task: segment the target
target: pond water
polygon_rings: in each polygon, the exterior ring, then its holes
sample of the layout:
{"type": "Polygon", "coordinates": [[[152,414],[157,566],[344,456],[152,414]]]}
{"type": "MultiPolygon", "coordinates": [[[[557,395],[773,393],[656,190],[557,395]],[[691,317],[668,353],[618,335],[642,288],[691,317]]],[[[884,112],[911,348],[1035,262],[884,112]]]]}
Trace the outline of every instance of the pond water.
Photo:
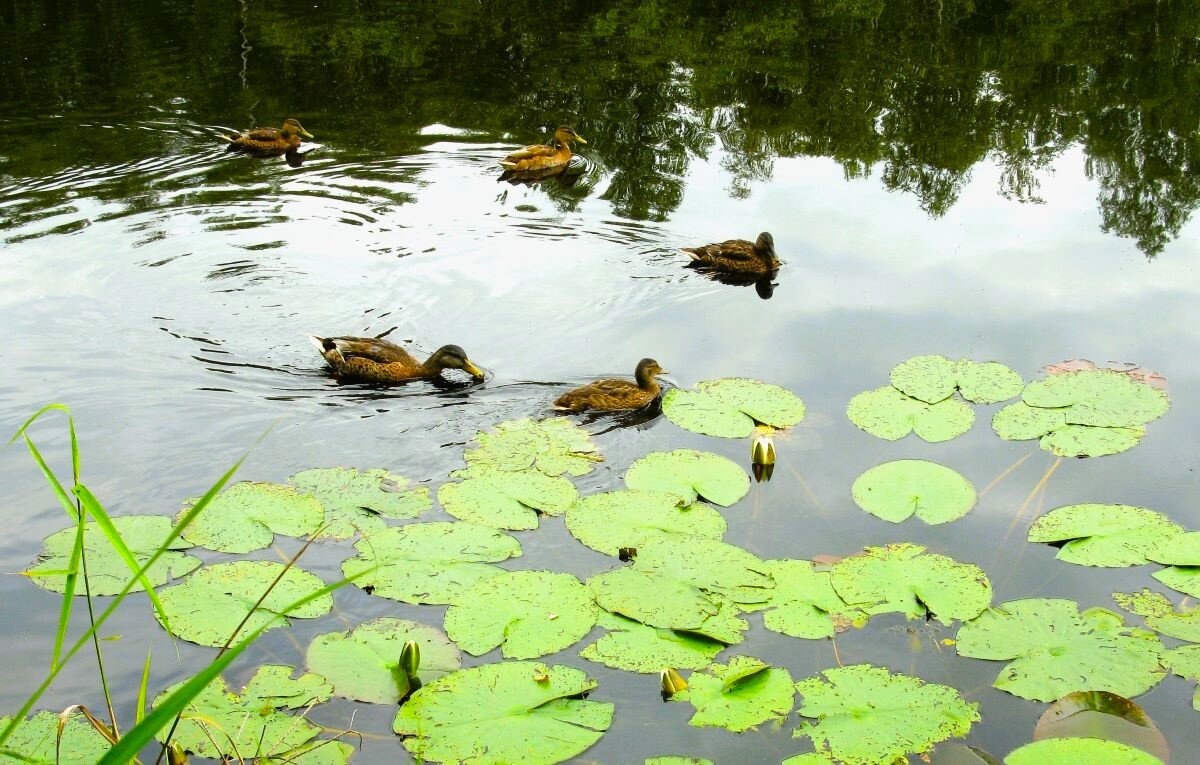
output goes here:
{"type": "MultiPolygon", "coordinates": [[[[1149,568],[1089,569],[1054,561],[1055,549],[1023,541],[1036,514],[1083,501],[1154,507],[1188,528],[1200,528],[1196,468],[1200,445],[1200,231],[1192,215],[1200,199],[1200,6],[1189,0],[966,1],[761,2],[728,9],[714,3],[596,2],[210,3],[122,2],[0,3],[0,326],[6,369],[0,380],[0,423],[8,435],[44,403],[70,405],[82,440],[84,481],[113,513],[173,513],[248,451],[240,478],[275,481],[314,466],[384,467],[434,488],[448,478],[475,432],[515,417],[541,417],[566,388],[600,376],[629,375],[643,355],[660,360],[674,386],[738,374],[786,386],[806,401],[807,420],[779,438],[776,476],[726,512],[729,541],[765,558],[852,554],[867,545],[909,541],[985,568],[998,602],[1041,595],[1114,609],[1110,593],[1154,587],[1149,568]],[[1031,380],[1045,364],[1076,358],[1142,364],[1168,377],[1173,408],[1135,449],[1112,457],[1063,461],[1035,493],[1056,458],[1031,443],[999,440],[984,406],[972,431],[950,442],[881,441],[853,427],[844,411],[853,394],[885,384],[894,364],[924,352],[1004,362],[1031,380]],[[981,490],[1025,456],[964,519],[944,526],[893,525],[858,510],[848,488],[862,471],[893,458],[931,459],[959,470],[981,490]],[[454,342],[489,372],[484,385],[376,387],[333,382],[306,338],[310,334],[385,334],[424,353],[454,342]],[[785,263],[768,298],[685,269],[681,248],[767,230],[785,263]],[[543,141],[562,122],[588,139],[575,182],[499,183],[497,160],[518,145],[543,141]],[[302,164],[225,154],[220,134],[294,117],[316,136],[302,164]]],[[[801,641],[765,631],[755,615],[747,642],[730,651],[786,666],[798,680],[838,663],[872,662],[957,688],[982,711],[967,741],[1000,756],[1027,741],[1044,707],[990,687],[1002,664],[961,658],[941,642],[955,630],[886,616],[830,641],[801,641]]],[[[655,754],[692,754],[726,762],[776,762],[811,745],[790,737],[798,719],[742,735],[688,726],[689,704],[661,704],[656,677],[622,673],[578,658],[578,646],[545,659],[579,667],[600,681],[591,698],[617,703],[614,726],[579,762],[637,762],[655,754]]],[[[104,632],[119,714],[131,720],[142,663],[152,648],[151,693],[193,674],[215,651],[170,641],[138,595],[104,632]]],[[[17,709],[47,668],[58,599],[18,576],[0,577],[0,640],[7,657],[0,713],[17,709]]],[[[0,571],[22,572],[66,519],[25,451],[15,444],[0,453],[6,512],[0,571]]],[[[587,423],[607,461],[576,482],[583,494],[619,488],[625,467],[646,452],[692,446],[748,462],[747,442],[699,437],[662,418],[637,424],[602,419],[587,423]]],[[[334,615],[270,633],[228,673],[239,687],[263,661],[298,664],[311,637],[388,613],[440,625],[444,608],[397,605],[351,587],[337,593],[334,615]]],[[[526,555],[504,566],[592,575],[614,566],[547,517],[538,531],[518,533],[526,555]]],[[[389,729],[394,708],[335,700],[310,714],[321,725],[365,733],[361,762],[412,761],[389,729]]],[[[1164,730],[1181,763],[1200,746],[1188,682],[1171,676],[1138,700],[1164,730]]],[[[103,706],[95,678],[81,656],[38,707],[103,706]]],[[[333,582],[350,544],[319,544],[301,565],[333,582]]],[[[65,429],[49,422],[34,429],[50,463],[68,473],[65,429]]],[[[280,537],[267,559],[294,552],[300,543],[280,537]]]]}

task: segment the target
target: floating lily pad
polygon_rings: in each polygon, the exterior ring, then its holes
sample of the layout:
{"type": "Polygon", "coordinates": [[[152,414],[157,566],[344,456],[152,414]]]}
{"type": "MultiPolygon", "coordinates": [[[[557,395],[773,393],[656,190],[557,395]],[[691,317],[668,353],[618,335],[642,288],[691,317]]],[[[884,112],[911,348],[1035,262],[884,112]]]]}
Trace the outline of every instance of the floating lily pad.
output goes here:
{"type": "Polygon", "coordinates": [[[1116,370],[1104,369],[1090,369],[1050,375],[1025,387],[1022,397],[1024,402],[1035,407],[1065,409],[1065,420],[1069,424],[1110,427],[1130,427],[1143,425],[1165,414],[1170,407],[1166,393],[1116,370]]]}
{"type": "MultiPolygon", "coordinates": [[[[204,509],[182,533],[183,538],[196,545],[223,552],[243,553],[265,548],[271,544],[275,534],[298,537],[312,534],[320,528],[325,510],[316,498],[292,486],[258,482],[240,482],[226,488],[204,509]]],[[[180,516],[192,506],[189,502],[180,516]]]]}
{"type": "Polygon", "coordinates": [[[592,577],[587,583],[601,607],[651,626],[691,632],[729,644],[742,642],[742,634],[750,625],[737,616],[737,606],[726,597],[706,591],[689,581],[680,579],[670,573],[627,567],[592,577]]]}
{"type": "Polygon", "coordinates": [[[489,564],[521,555],[520,544],[516,539],[494,528],[463,522],[430,522],[390,528],[359,540],[355,545],[358,555],[345,561],[341,568],[347,577],[359,575],[353,583],[376,595],[413,604],[447,604],[459,593],[480,580],[500,574],[504,570],[489,564]]]}
{"type": "Polygon", "coordinates": [[[1021,401],[1006,406],[997,411],[992,420],[992,427],[999,437],[1005,440],[1027,440],[1038,439],[1058,429],[1067,426],[1064,410],[1033,407],[1021,401]]]}
{"type": "Polygon", "coordinates": [[[966,734],[974,721],[979,721],[978,704],[965,702],[956,689],[926,682],[918,678],[889,672],[883,668],[863,664],[829,669],[816,676],[798,682],[795,687],[803,697],[799,712],[802,717],[817,718],[817,723],[806,722],[793,733],[795,737],[809,736],[818,750],[847,765],[876,765],[901,761],[906,755],[926,752],[939,742],[966,734]]]}
{"type": "Polygon", "coordinates": [[[937,355],[925,355],[911,358],[895,366],[890,374],[891,385],[906,395],[931,404],[941,401],[953,395],[957,387],[955,362],[943,356],[937,355]]]}
{"type": "MultiPolygon", "coordinates": [[[[1165,661],[1172,673],[1191,680],[1200,680],[1200,645],[1186,645],[1165,652],[1165,661]]],[[[1194,709],[1200,712],[1200,687],[1194,693],[1192,703],[1194,709]]]]}
{"type": "Polygon", "coordinates": [[[699,669],[707,666],[718,653],[726,647],[725,643],[698,634],[651,626],[601,610],[598,624],[609,632],[582,650],[580,657],[617,669],[643,673],[656,673],[667,667],[678,669],[699,669]]]}
{"type": "Polygon", "coordinates": [[[662,407],[665,416],[680,427],[702,434],[730,438],[741,438],[751,434],[757,422],[780,428],[789,427],[800,422],[805,415],[805,407],[801,400],[785,388],[746,378],[724,378],[697,383],[695,390],[671,389],[664,395],[662,407]]]}
{"type": "MultiPolygon", "coordinates": [[[[223,678],[218,677],[189,702],[171,740],[195,756],[218,759],[224,754],[239,753],[244,757],[279,755],[293,750],[314,738],[321,729],[303,717],[284,714],[281,710],[303,708],[329,699],[332,689],[322,676],[308,673],[292,679],[293,668],[285,665],[262,665],[239,695],[229,691],[223,678]]],[[[187,681],[182,681],[166,689],[153,701],[156,706],[187,681]]],[[[163,728],[157,735],[161,741],[169,729],[163,728]]]]}
{"type": "Polygon", "coordinates": [[[460,763],[502,762],[529,765],[550,765],[572,758],[594,744],[611,724],[614,705],[581,698],[598,685],[581,671],[567,666],[515,661],[480,666],[455,672],[419,689],[399,710],[392,729],[403,738],[404,745],[419,760],[460,763]]]}
{"type": "Polygon", "coordinates": [[[159,596],[170,621],[170,632],[185,640],[213,647],[222,646],[266,591],[271,590],[246,622],[238,636],[244,636],[264,625],[270,629],[288,625],[291,618],[316,618],[332,610],[333,598],[328,593],[285,613],[281,613],[288,605],[325,587],[325,583],[314,574],[293,566],[280,576],[285,568],[283,564],[271,561],[235,561],[215,564],[202,568],[179,584],[161,589],[159,596]]]}
{"type": "Polygon", "coordinates": [[[1113,598],[1123,609],[1143,617],[1146,625],[1160,633],[1183,640],[1200,643],[1200,608],[1193,608],[1177,612],[1170,600],[1160,593],[1144,589],[1139,593],[1114,593],[1113,598]]]}
{"type": "Polygon", "coordinates": [[[1040,448],[1060,456],[1077,457],[1094,457],[1119,453],[1136,446],[1146,431],[1141,427],[1101,427],[1067,423],[1066,409],[1045,409],[1031,406],[1022,401],[1011,404],[998,411],[993,418],[993,429],[1004,440],[1022,440],[1039,439],[1040,448]]]}
{"type": "MultiPolygon", "coordinates": [[[[118,555],[96,522],[86,523],[84,535],[84,550],[86,555],[90,594],[95,596],[116,595],[134,577],[128,563],[118,555]]],[[[65,584],[77,531],[73,526],[53,533],[46,538],[37,563],[24,573],[36,584],[45,589],[61,593],[65,591],[65,584]]],[[[111,520],[139,567],[145,564],[172,531],[171,518],[153,515],[116,516],[111,520]]],[[[189,573],[201,565],[200,559],[180,551],[193,547],[190,543],[177,537],[169,548],[145,574],[153,588],[189,573]]],[[[143,583],[136,581],[129,592],[144,591],[143,583]]],[[[81,582],[75,589],[75,595],[84,596],[86,591],[81,582]]]]}
{"type": "Polygon", "coordinates": [[[592,470],[595,464],[603,459],[587,431],[565,418],[554,418],[536,421],[525,418],[498,424],[491,431],[478,433],[475,438],[480,447],[466,450],[463,457],[470,467],[490,466],[502,470],[519,470],[535,468],[547,475],[556,476],[566,473],[576,476],[584,475],[592,470]]]}
{"type": "Polygon", "coordinates": [[[1186,532],[1165,538],[1146,549],[1145,556],[1149,560],[1171,566],[1200,566],[1200,532],[1186,532]]]}
{"type": "Polygon", "coordinates": [[[974,412],[966,403],[953,398],[944,399],[933,405],[907,395],[889,385],[856,395],[848,405],[847,416],[858,427],[874,436],[888,440],[898,440],[913,432],[926,441],[935,442],[950,440],[968,431],[974,422],[974,412]]]}
{"type": "Polygon", "coordinates": [[[896,612],[903,613],[910,618],[934,618],[946,625],[955,619],[968,620],[980,614],[991,603],[992,587],[985,573],[973,564],[959,562],[945,556],[924,552],[925,548],[915,544],[902,543],[878,547],[868,547],[860,554],[844,558],[833,566],[831,581],[834,589],[844,602],[869,614],[896,612]]]}
{"type": "Polygon", "coordinates": [[[534,469],[508,471],[489,466],[480,466],[454,473],[463,481],[443,484],[438,491],[438,500],[449,514],[463,520],[503,529],[523,530],[536,529],[539,524],[539,514],[561,515],[579,498],[578,490],[571,481],[561,476],[550,476],[534,469]]]}
{"type": "Polygon", "coordinates": [[[648,758],[644,761],[644,765],[714,765],[713,761],[707,759],[673,755],[667,755],[648,758]]]}
{"type": "Polygon", "coordinates": [[[698,496],[716,504],[727,507],[737,502],[749,491],[750,480],[744,470],[731,460],[720,455],[688,449],[678,449],[670,452],[653,452],[634,462],[625,474],[626,485],[631,489],[644,489],[671,492],[683,498],[685,505],[694,502],[698,496]]]}
{"type": "Polygon", "coordinates": [[[305,493],[313,495],[325,509],[324,528],[319,538],[338,540],[349,539],[360,533],[365,535],[387,527],[383,519],[412,519],[432,507],[429,491],[426,487],[411,488],[408,479],[394,475],[383,469],[361,471],[351,468],[334,467],[305,470],[290,477],[289,482],[305,493]]]}
{"type": "Polygon", "coordinates": [[[601,493],[582,498],[567,511],[565,522],[570,533],[586,545],[609,555],[617,555],[621,548],[640,547],[652,541],[673,541],[677,544],[685,544],[693,536],[720,540],[728,526],[720,512],[701,502],[682,504],[679,495],[668,492],[648,490],[625,490],[601,493]]]}
{"type": "Polygon", "coordinates": [[[973,485],[959,473],[945,466],[922,460],[898,460],[877,466],[863,473],[854,483],[851,490],[854,501],[864,510],[885,520],[898,523],[914,515],[927,523],[935,525],[948,522],[963,516],[975,506],[977,495],[973,485]]]}
{"type": "Polygon", "coordinates": [[[733,656],[727,664],[714,664],[700,672],[695,672],[689,677],[687,689],[673,695],[671,700],[687,700],[697,709],[695,714],[688,723],[698,727],[721,727],[736,732],[741,732],[768,721],[783,720],[792,709],[795,691],[790,673],[784,668],[770,666],[755,658],[743,656],[733,656]]]}
{"type": "Polygon", "coordinates": [[[1138,565],[1148,562],[1147,551],[1183,532],[1183,528],[1157,512],[1146,508],[1115,504],[1079,504],[1057,508],[1037,519],[1030,527],[1028,537],[1030,542],[1058,543],[1065,542],[1056,556],[1059,560],[1086,566],[1119,567],[1138,565]]]}
{"type": "MultiPolygon", "coordinates": [[[[112,746],[79,712],[68,716],[59,738],[60,715],[49,711],[42,711],[19,723],[0,749],[0,762],[4,765],[58,765],[62,763],[93,763],[99,760],[112,746]]],[[[0,731],[12,722],[12,717],[0,717],[0,731]]]]}
{"type": "Polygon", "coordinates": [[[957,384],[961,395],[968,401],[978,404],[989,404],[1001,402],[1021,395],[1025,383],[1020,375],[1005,365],[995,362],[977,362],[967,359],[957,361],[956,370],[957,384]]]}
{"type": "Polygon", "coordinates": [[[1192,566],[1172,566],[1152,574],[1153,578],[1173,589],[1196,598],[1200,598],[1200,567],[1192,566]]]}
{"type": "Polygon", "coordinates": [[[764,625],[767,629],[794,637],[812,639],[831,637],[853,625],[865,623],[867,618],[864,612],[845,603],[833,589],[830,571],[815,571],[811,562],[798,560],[766,560],[766,569],[776,584],[767,601],[754,605],[753,610],[765,608],[764,625]]]}
{"type": "Polygon", "coordinates": [[[1095,738],[1055,738],[1032,742],[1012,751],[1004,760],[1005,765],[1098,765],[1163,765],[1161,760],[1145,752],[1122,743],[1095,738]]]}
{"type": "Polygon", "coordinates": [[[1074,691],[1102,690],[1133,698],[1161,681],[1163,671],[1160,665],[1162,646],[1151,632],[1126,628],[1120,615],[1106,609],[1094,608],[1080,613],[1074,600],[1031,598],[1006,602],[985,612],[973,621],[962,626],[957,635],[957,650],[960,655],[981,659],[1011,660],[994,683],[995,687],[1023,698],[1041,701],[1052,701],[1074,691]]]}
{"type": "Polygon", "coordinates": [[[1129,745],[1165,760],[1169,758],[1169,747],[1165,737],[1152,720],[1136,703],[1119,695],[1101,691],[1073,692],[1055,701],[1040,717],[1034,732],[1034,740],[1081,737],[1105,739],[1129,745]]]}
{"type": "Polygon", "coordinates": [[[255,765],[347,765],[351,756],[356,752],[355,747],[347,743],[330,739],[322,739],[308,742],[297,749],[274,756],[260,758],[255,761],[255,765]]]}
{"type": "Polygon", "coordinates": [[[419,679],[425,684],[458,669],[462,663],[458,648],[437,628],[393,617],[381,617],[344,632],[325,633],[314,638],[307,649],[306,662],[308,669],[325,677],[332,684],[335,695],[373,703],[399,703],[409,692],[409,679],[400,665],[401,650],[407,641],[416,641],[420,650],[419,679]]]}
{"type": "Polygon", "coordinates": [[[481,655],[499,646],[506,658],[535,658],[564,649],[583,638],[595,624],[599,613],[591,591],[572,574],[544,571],[504,572],[478,582],[457,595],[445,615],[445,631],[462,649],[473,655],[481,655]]]}

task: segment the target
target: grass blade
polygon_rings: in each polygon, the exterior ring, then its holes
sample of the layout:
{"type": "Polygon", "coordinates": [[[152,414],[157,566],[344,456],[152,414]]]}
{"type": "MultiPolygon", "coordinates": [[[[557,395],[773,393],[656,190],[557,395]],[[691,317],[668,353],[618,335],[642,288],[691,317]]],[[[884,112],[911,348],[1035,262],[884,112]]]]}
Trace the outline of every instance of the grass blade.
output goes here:
{"type": "Polygon", "coordinates": [[[148,684],[151,665],[152,650],[148,650],[138,689],[137,702],[137,706],[135,712],[135,725],[142,722],[145,716],[147,691],[148,684]]]}

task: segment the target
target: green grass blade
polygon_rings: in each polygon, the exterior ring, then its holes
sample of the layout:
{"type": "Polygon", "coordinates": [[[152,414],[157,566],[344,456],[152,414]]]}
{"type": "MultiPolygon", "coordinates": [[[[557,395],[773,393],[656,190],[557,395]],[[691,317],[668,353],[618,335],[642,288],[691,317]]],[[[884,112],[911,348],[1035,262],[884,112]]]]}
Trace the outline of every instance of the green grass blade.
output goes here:
{"type": "Polygon", "coordinates": [[[52,671],[58,666],[62,653],[62,649],[66,642],[78,573],[83,553],[84,533],[84,525],[81,518],[76,524],[76,534],[68,567],[64,582],[64,587],[50,665],[52,671]]]}
{"type": "Polygon", "coordinates": [[[59,403],[51,403],[41,408],[27,419],[10,439],[9,443],[10,445],[23,435],[28,428],[45,413],[56,410],[64,412],[72,422],[72,432],[73,430],[73,416],[67,406],[59,403]]]}
{"type": "Polygon", "coordinates": [[[147,692],[148,683],[150,674],[152,650],[148,650],[141,678],[139,683],[137,701],[137,706],[135,712],[135,725],[141,723],[145,716],[147,692]]]}
{"type": "Polygon", "coordinates": [[[32,440],[26,435],[24,439],[27,447],[46,480],[59,500],[64,509],[74,521],[77,517],[78,511],[75,505],[71,500],[68,493],[52,470],[51,470],[32,440]]]}

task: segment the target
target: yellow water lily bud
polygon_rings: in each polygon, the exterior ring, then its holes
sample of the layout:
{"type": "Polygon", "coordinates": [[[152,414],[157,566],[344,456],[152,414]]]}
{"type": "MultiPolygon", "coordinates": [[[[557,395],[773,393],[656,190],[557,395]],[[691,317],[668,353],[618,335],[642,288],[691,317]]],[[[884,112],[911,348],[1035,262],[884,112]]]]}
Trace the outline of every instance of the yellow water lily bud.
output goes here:
{"type": "Polygon", "coordinates": [[[768,426],[758,426],[752,438],[751,459],[752,464],[766,466],[775,464],[776,457],[772,434],[774,430],[768,426]]]}
{"type": "Polygon", "coordinates": [[[188,758],[186,753],[178,744],[172,743],[168,745],[168,756],[167,760],[169,765],[188,765],[188,758]]]}
{"type": "Polygon", "coordinates": [[[686,689],[688,687],[687,683],[675,669],[668,668],[660,671],[660,682],[662,691],[664,695],[672,695],[686,689]]]}

